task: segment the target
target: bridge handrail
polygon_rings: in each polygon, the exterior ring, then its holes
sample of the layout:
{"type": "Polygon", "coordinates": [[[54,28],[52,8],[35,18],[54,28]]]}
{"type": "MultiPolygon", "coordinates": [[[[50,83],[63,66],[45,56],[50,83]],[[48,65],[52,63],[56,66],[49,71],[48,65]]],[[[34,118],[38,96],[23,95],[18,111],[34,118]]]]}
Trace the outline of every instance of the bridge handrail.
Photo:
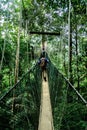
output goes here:
{"type": "Polygon", "coordinates": [[[17,86],[25,76],[26,75],[32,71],[36,66],[36,65],[36,64],[32,66],[34,67],[32,67],[24,74],[20,80],[7,91],[4,95],[0,97],[0,102],[10,93],[13,89],[17,87],[17,86]]]}
{"type": "Polygon", "coordinates": [[[59,72],[69,85],[69,87],[71,87],[76,93],[85,104],[87,107],[87,102],[77,90],[75,87],[76,86],[74,86],[70,83],[69,79],[67,79],[61,72],[60,73],[58,69],[58,74],[59,72]]]}
{"type": "Polygon", "coordinates": [[[65,80],[69,85],[69,87],[71,87],[80,98],[84,103],[86,106],[87,108],[87,102],[83,97],[77,90],[75,87],[76,86],[74,86],[70,83],[69,79],[66,78],[58,69],[51,61],[49,57],[50,64],[51,64],[56,68],[58,72],[65,80]]]}

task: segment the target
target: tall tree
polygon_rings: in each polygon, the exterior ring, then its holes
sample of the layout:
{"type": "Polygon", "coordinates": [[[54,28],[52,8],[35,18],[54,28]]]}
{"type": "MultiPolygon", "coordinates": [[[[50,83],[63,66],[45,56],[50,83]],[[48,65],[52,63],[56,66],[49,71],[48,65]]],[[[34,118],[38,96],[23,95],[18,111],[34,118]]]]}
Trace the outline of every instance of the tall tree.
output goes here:
{"type": "Polygon", "coordinates": [[[77,28],[77,19],[75,18],[76,23],[75,25],[76,29],[75,27],[76,32],[75,33],[76,37],[75,35],[76,47],[76,60],[77,72],[77,88],[79,92],[80,89],[79,76],[79,65],[78,61],[79,63],[78,56],[78,48],[77,35],[78,35],[77,28]]]}
{"type": "Polygon", "coordinates": [[[6,19],[5,17],[6,21],[5,19],[6,24],[4,28],[5,32],[4,30],[5,35],[4,33],[5,37],[4,35],[4,41],[3,45],[2,54],[0,66],[0,71],[1,71],[3,64],[4,57],[6,45],[7,35],[8,35],[7,32],[8,34],[7,30],[9,30],[8,27],[9,20],[8,22],[9,18],[8,20],[9,11],[8,10],[9,6],[9,2],[7,1],[6,5],[7,3],[7,8],[5,13],[6,13],[5,15],[6,19]]]}
{"type": "MultiPolygon", "coordinates": [[[[17,82],[18,81],[18,74],[19,74],[19,51],[20,51],[20,33],[21,33],[21,25],[23,24],[21,22],[22,22],[22,5],[20,4],[20,14],[19,15],[18,39],[17,39],[16,60],[15,60],[15,85],[17,82]]],[[[21,3],[21,2],[20,2],[21,3]]]]}
{"type": "Polygon", "coordinates": [[[69,11],[68,20],[68,24],[69,28],[68,26],[69,30],[68,34],[68,38],[69,52],[69,59],[68,72],[68,77],[70,82],[72,83],[72,27],[71,14],[71,0],[69,0],[69,11]]]}
{"type": "MultiPolygon", "coordinates": [[[[15,66],[15,85],[18,81],[19,67],[19,58],[20,44],[20,39],[21,29],[22,15],[22,5],[20,1],[20,7],[19,20],[18,32],[17,43],[16,55],[15,66]]],[[[15,98],[16,94],[15,93],[15,88],[13,91],[13,96],[12,109],[13,115],[15,112],[15,98]]],[[[15,129],[15,124],[14,126],[15,122],[13,120],[13,130],[15,129]]]]}
{"type": "Polygon", "coordinates": [[[0,71],[1,71],[3,64],[4,55],[5,51],[6,41],[6,37],[5,37],[3,45],[2,54],[0,65],[0,71]]]}

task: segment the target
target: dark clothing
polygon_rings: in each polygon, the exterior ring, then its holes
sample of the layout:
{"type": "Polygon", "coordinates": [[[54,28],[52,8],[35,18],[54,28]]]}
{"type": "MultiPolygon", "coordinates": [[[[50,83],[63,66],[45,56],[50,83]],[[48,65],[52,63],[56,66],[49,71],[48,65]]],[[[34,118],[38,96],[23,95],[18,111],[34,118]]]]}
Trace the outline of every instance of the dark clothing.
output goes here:
{"type": "Polygon", "coordinates": [[[40,66],[42,70],[46,70],[47,63],[50,61],[46,58],[44,57],[42,57],[39,61],[38,63],[40,66]]]}
{"type": "Polygon", "coordinates": [[[46,81],[46,78],[45,73],[47,64],[49,61],[47,58],[43,57],[39,59],[41,60],[38,61],[38,63],[40,66],[42,70],[42,74],[45,81],[46,81]]]}

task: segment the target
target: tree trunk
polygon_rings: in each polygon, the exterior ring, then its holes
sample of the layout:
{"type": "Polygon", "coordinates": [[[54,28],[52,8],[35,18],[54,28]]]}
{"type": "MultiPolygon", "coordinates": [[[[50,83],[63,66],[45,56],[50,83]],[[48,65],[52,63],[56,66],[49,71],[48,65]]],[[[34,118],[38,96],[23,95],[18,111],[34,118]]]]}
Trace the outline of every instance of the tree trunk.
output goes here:
{"type": "MultiPolygon", "coordinates": [[[[29,68],[29,44],[30,44],[27,40],[27,68],[29,68]]],[[[29,40],[28,27],[28,21],[26,19],[26,28],[25,35],[26,37],[28,33],[28,40],[29,40]]]]}
{"type": "MultiPolygon", "coordinates": [[[[8,18],[7,16],[6,18],[6,23],[5,30],[5,34],[3,46],[2,55],[0,66],[0,71],[1,71],[3,64],[4,56],[6,44],[6,39],[8,39],[7,35],[8,37],[8,26],[9,20],[8,22],[8,18]]],[[[9,14],[8,9],[7,11],[6,15],[8,16],[9,14]]],[[[9,9],[9,4],[8,2],[7,6],[9,9]]]]}
{"type": "Polygon", "coordinates": [[[20,30],[21,23],[20,23],[18,31],[18,37],[17,46],[16,55],[15,68],[15,85],[17,83],[18,79],[19,66],[19,57],[20,45],[20,36],[21,28],[20,30]]]}
{"type": "Polygon", "coordinates": [[[79,69],[78,64],[79,66],[78,61],[78,49],[77,36],[77,22],[76,25],[76,38],[75,36],[76,44],[76,60],[77,72],[77,86],[78,92],[80,88],[79,83],[79,69]]]}
{"type": "MultiPolygon", "coordinates": [[[[66,60],[65,51],[64,51],[63,56],[64,62],[63,60],[64,67],[64,71],[67,76],[67,71],[66,64],[66,60]]],[[[63,43],[64,45],[64,49],[63,50],[65,50],[65,43],[63,43]]]]}
{"type": "Polygon", "coordinates": [[[46,57],[46,52],[45,54],[46,50],[46,36],[44,35],[42,35],[42,46],[41,50],[44,56],[46,57]]]}
{"type": "Polygon", "coordinates": [[[2,52],[2,56],[0,66],[0,71],[1,71],[3,64],[4,55],[5,51],[6,41],[6,39],[4,39],[3,49],[2,52]]]}
{"type": "MultiPolygon", "coordinates": [[[[69,15],[68,19],[69,29],[68,41],[69,51],[69,57],[68,70],[68,78],[70,83],[72,84],[72,80],[73,82],[72,77],[72,28],[71,15],[71,10],[70,12],[71,8],[71,1],[69,0],[69,15]]],[[[70,86],[70,84],[68,88],[68,92],[67,99],[68,103],[71,103],[73,100],[73,98],[71,94],[72,90],[70,86]]]]}
{"type": "Polygon", "coordinates": [[[73,79],[72,74],[72,28],[71,15],[70,8],[71,10],[71,1],[69,0],[69,17],[68,21],[69,25],[69,33],[68,38],[69,52],[69,59],[68,72],[68,77],[70,82],[73,83],[73,81],[72,77],[73,79]]]}
{"type": "MultiPolygon", "coordinates": [[[[20,6],[20,14],[19,18],[20,16],[19,21],[18,34],[17,45],[16,54],[15,67],[15,84],[16,84],[18,80],[19,68],[19,58],[20,44],[20,40],[21,26],[21,20],[22,22],[21,15],[22,17],[21,13],[22,14],[21,4],[20,6]]],[[[13,97],[12,108],[13,116],[15,113],[15,99],[16,95],[15,92],[15,88],[13,91],[13,97]]],[[[13,122],[13,130],[15,129],[15,122],[13,122]]]]}
{"type": "Polygon", "coordinates": [[[45,35],[42,35],[42,49],[45,49],[45,35]]]}

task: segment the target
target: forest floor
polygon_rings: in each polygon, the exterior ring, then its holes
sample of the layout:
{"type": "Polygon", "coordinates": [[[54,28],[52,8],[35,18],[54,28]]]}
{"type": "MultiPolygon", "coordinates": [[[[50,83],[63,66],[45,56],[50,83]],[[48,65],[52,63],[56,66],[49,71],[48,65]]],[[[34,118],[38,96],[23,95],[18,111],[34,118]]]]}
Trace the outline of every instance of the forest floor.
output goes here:
{"type": "Polygon", "coordinates": [[[46,80],[46,82],[42,76],[42,88],[41,99],[40,114],[39,121],[39,125],[38,130],[53,130],[54,129],[53,126],[53,122],[52,113],[51,104],[49,90],[48,77],[46,72],[45,71],[46,80]]]}

